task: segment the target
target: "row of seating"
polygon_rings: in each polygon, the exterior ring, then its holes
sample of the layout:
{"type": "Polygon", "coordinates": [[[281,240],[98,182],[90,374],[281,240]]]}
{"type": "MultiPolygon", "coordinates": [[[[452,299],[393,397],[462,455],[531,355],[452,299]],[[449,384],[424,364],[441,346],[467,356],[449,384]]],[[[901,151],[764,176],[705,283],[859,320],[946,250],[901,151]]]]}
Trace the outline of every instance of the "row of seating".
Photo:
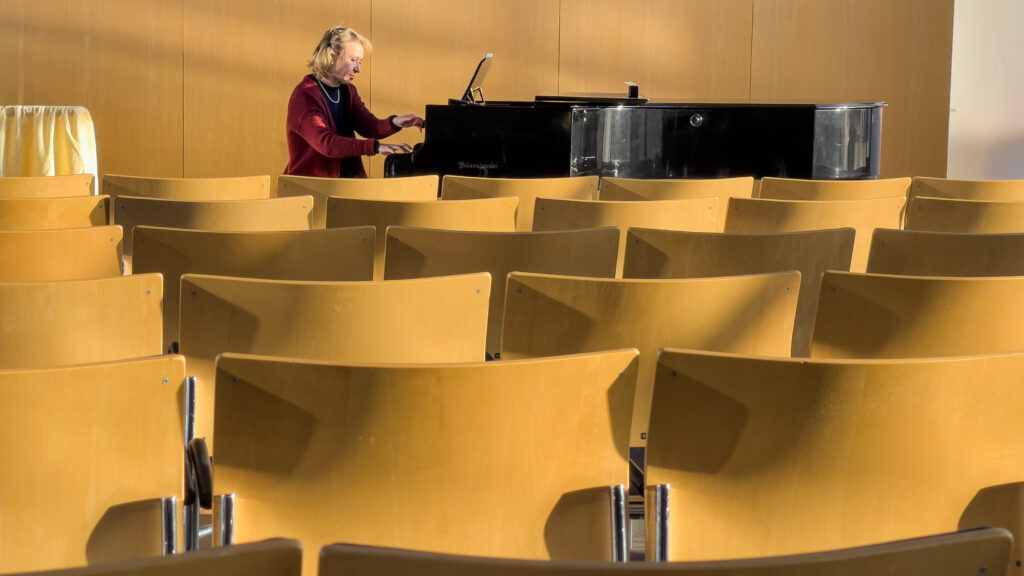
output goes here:
{"type": "MultiPolygon", "coordinates": [[[[510,560],[418,552],[401,549],[340,544],[325,546],[319,554],[317,569],[318,576],[394,576],[412,574],[427,576],[573,576],[584,574],[599,576],[644,576],[655,573],[668,576],[808,576],[825,573],[846,576],[869,574],[884,576],[958,576],[966,574],[1005,575],[1011,535],[1001,529],[982,529],[955,534],[946,534],[873,546],[847,549],[818,554],[797,555],[779,558],[714,562],[676,563],[665,565],[615,565],[593,562],[510,560]]],[[[302,545],[296,540],[273,539],[264,541],[164,558],[126,561],[70,570],[33,573],[40,576],[300,576],[302,545]]]]}
{"type": "MultiPolygon", "coordinates": [[[[225,354],[216,359],[214,523],[221,546],[286,536],[304,543],[304,574],[315,572],[319,548],[333,542],[505,558],[607,561],[622,556],[624,507],[614,488],[625,481],[630,409],[639,357],[634,349],[526,360],[445,364],[391,365],[225,354]]],[[[837,549],[990,525],[1020,530],[1021,475],[1024,471],[1024,432],[1018,422],[1024,402],[1024,353],[909,360],[803,360],[664,349],[657,360],[647,468],[650,532],[648,557],[678,562],[744,558],[837,549]]],[[[153,555],[166,547],[176,521],[159,499],[182,495],[184,357],[162,357],[52,369],[0,371],[2,444],[9,464],[0,498],[5,520],[0,526],[0,571],[9,572],[153,555]]]]}

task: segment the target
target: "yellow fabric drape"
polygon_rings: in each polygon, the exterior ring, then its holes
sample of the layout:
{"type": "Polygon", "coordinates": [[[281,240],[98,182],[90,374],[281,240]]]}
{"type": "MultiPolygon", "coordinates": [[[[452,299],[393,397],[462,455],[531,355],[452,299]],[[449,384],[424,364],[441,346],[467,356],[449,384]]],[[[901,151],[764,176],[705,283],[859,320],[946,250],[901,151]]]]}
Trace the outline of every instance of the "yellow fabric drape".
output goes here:
{"type": "Polygon", "coordinates": [[[78,106],[0,106],[0,176],[39,176],[90,173],[98,177],[95,132],[91,115],[86,108],[78,106]]]}

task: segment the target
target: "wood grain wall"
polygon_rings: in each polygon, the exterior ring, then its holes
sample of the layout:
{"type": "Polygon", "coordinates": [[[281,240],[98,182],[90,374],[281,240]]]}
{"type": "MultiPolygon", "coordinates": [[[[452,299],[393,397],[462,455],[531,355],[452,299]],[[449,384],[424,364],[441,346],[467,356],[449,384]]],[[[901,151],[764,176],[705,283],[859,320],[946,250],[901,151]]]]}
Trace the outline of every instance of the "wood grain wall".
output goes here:
{"type": "MultiPolygon", "coordinates": [[[[884,100],[882,176],[945,174],[952,33],[953,0],[637,0],[627,3],[616,0],[307,0],[3,0],[0,13],[0,104],[75,104],[88,106],[96,122],[101,172],[167,176],[279,175],[287,161],[284,127],[286,102],[324,28],[339,24],[351,25],[373,39],[375,48],[356,83],[364,100],[377,115],[423,111],[424,106],[461,95],[473,67],[485,51],[496,55],[484,94],[490,99],[530,99],[537,94],[623,91],[626,79],[638,83],[644,96],[679,101],[884,100]]],[[[423,136],[407,130],[388,140],[417,143],[423,136]]],[[[382,159],[376,156],[368,164],[372,175],[381,175],[382,159]]]]}

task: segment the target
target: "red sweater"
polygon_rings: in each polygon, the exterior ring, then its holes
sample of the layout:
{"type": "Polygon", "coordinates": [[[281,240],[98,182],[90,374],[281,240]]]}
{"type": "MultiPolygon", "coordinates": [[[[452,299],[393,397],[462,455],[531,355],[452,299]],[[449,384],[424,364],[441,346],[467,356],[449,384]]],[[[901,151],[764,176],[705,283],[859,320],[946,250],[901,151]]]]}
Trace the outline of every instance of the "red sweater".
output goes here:
{"type": "Polygon", "coordinates": [[[367,139],[356,139],[353,134],[345,135],[339,134],[322,91],[312,76],[306,76],[295,88],[289,100],[286,125],[289,162],[283,174],[322,177],[367,177],[360,156],[374,156],[376,140],[397,132],[391,122],[391,118],[377,119],[363,104],[353,84],[342,84],[348,91],[347,105],[341,114],[349,126],[367,139]]]}

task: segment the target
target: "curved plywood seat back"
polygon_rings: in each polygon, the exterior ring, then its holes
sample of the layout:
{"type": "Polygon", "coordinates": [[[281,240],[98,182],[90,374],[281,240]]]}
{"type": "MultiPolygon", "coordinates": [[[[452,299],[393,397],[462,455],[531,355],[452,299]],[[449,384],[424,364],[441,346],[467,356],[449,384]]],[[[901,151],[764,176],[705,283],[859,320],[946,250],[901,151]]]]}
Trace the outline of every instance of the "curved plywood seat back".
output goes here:
{"type": "Polygon", "coordinates": [[[136,225],[228,232],[281,231],[310,230],[312,203],[312,196],[242,200],[207,201],[170,200],[124,196],[115,199],[114,222],[124,227],[125,242],[124,257],[129,266],[132,256],[132,231],[136,225]]]}
{"type": "Polygon", "coordinates": [[[1024,334],[1020,329],[1024,316],[1020,295],[1024,289],[1024,277],[922,277],[828,272],[823,277],[811,345],[811,357],[832,358],[895,358],[948,356],[997,352],[1024,349],[1024,334]]]}
{"type": "Polygon", "coordinates": [[[907,230],[959,233],[1024,233],[1024,201],[1008,201],[968,200],[922,197],[913,197],[908,205],[906,226],[907,230]]]}
{"type": "Polygon", "coordinates": [[[57,230],[25,231],[0,231],[0,281],[29,282],[88,279],[121,276],[122,229],[118,226],[96,226],[94,227],[57,230]]]}
{"type": "Polygon", "coordinates": [[[900,197],[843,201],[809,201],[730,198],[725,224],[724,231],[734,233],[769,233],[832,229],[849,227],[857,230],[850,270],[864,272],[870,247],[871,235],[876,228],[901,228],[906,198],[900,197]]]}
{"type": "Polygon", "coordinates": [[[314,574],[319,550],[326,544],[337,542],[500,557],[611,560],[609,487],[628,482],[627,441],[637,350],[616,351],[537,360],[418,365],[352,365],[230,354],[217,360],[215,494],[235,493],[234,540],[244,542],[281,534],[304,542],[304,574],[314,574]]]}
{"type": "Polygon", "coordinates": [[[195,201],[213,201],[259,199],[270,198],[270,175],[262,175],[237,177],[195,178],[157,178],[107,174],[102,177],[102,193],[113,197],[128,196],[170,200],[195,201]]]}
{"type": "MultiPolygon", "coordinates": [[[[561,230],[613,226],[617,226],[624,230],[629,227],[639,227],[669,230],[682,230],[708,232],[716,231],[720,203],[717,198],[706,198],[654,201],[596,201],[537,198],[534,225],[534,231],[561,230]]],[[[624,233],[620,238],[617,276],[621,277],[626,238],[624,233]]]]}
{"type": "Polygon", "coordinates": [[[538,197],[583,200],[596,200],[600,180],[598,176],[542,178],[488,178],[452,175],[444,175],[441,196],[445,200],[460,200],[502,197],[516,197],[520,199],[517,211],[516,231],[533,231],[533,217],[535,210],[535,202],[538,197]]]}
{"type": "Polygon", "coordinates": [[[397,227],[388,228],[384,279],[400,279],[450,275],[485,271],[490,273],[493,281],[490,300],[487,351],[493,357],[499,353],[506,280],[509,273],[515,271],[614,278],[619,242],[619,229],[614,227],[566,231],[536,232],[466,232],[397,227]]]}
{"type": "Polygon", "coordinates": [[[807,356],[822,274],[826,270],[849,270],[856,232],[850,228],[816,231],[749,234],[685,232],[630,228],[627,237],[623,277],[631,278],[693,278],[765,273],[798,270],[802,274],[793,335],[792,356],[807,356]]]}
{"type": "Polygon", "coordinates": [[[374,279],[383,279],[387,227],[396,226],[468,231],[515,232],[515,212],[519,201],[516,197],[470,200],[434,201],[388,201],[355,199],[332,197],[327,200],[327,228],[373,225],[378,232],[375,245],[374,279]]]}
{"type": "Polygon", "coordinates": [[[56,572],[41,572],[33,576],[299,576],[301,572],[301,544],[295,540],[275,539],[260,542],[192,551],[188,553],[156,558],[147,558],[106,563],[56,572]]]}
{"type": "Polygon", "coordinates": [[[510,359],[596,351],[622,347],[636,347],[641,354],[631,442],[635,447],[644,445],[656,354],[659,348],[669,346],[770,355],[789,356],[801,273],[792,271],[772,274],[694,279],[655,280],[614,280],[521,273],[510,273],[507,285],[501,345],[501,358],[510,359]]]}
{"type": "Polygon", "coordinates": [[[26,176],[22,177],[8,176],[0,178],[0,199],[25,198],[47,198],[81,196],[88,196],[94,193],[95,176],[91,174],[70,174],[55,176],[26,176]]]}
{"type": "Polygon", "coordinates": [[[200,436],[209,433],[213,393],[213,360],[222,352],[265,354],[345,362],[456,362],[484,360],[490,283],[489,273],[459,276],[382,282],[326,282],[262,280],[186,274],[181,281],[180,350],[188,359],[190,375],[199,377],[198,404],[200,436]]]}
{"type": "Polygon", "coordinates": [[[813,576],[823,574],[838,576],[854,576],[865,574],[892,576],[953,576],[982,572],[994,576],[1004,575],[1012,544],[1012,535],[999,527],[982,529],[818,553],[743,560],[727,560],[712,562],[676,562],[669,564],[634,563],[616,564],[589,562],[541,561],[471,557],[399,549],[338,544],[325,547],[321,552],[319,576],[347,576],[351,574],[442,576],[476,576],[482,574],[498,576],[644,576],[655,573],[664,576],[813,576]]]}
{"type": "MultiPolygon", "coordinates": [[[[754,188],[754,179],[750,177],[739,177],[712,179],[637,179],[610,177],[601,178],[599,199],[609,201],[647,201],[691,199],[714,197],[719,199],[719,206],[726,206],[728,197],[744,198],[751,198],[754,188]]],[[[718,218],[716,231],[720,231],[724,224],[724,218],[718,218]]]]}
{"type": "Polygon", "coordinates": [[[109,196],[79,196],[77,197],[41,198],[20,198],[0,199],[0,230],[43,230],[77,228],[108,225],[109,196]]]}
{"type": "Polygon", "coordinates": [[[392,178],[327,178],[287,175],[281,175],[278,179],[278,197],[310,195],[314,197],[313,219],[313,228],[324,228],[326,224],[326,210],[327,198],[332,196],[355,199],[405,201],[423,201],[436,200],[438,196],[439,176],[429,175],[392,178]]]}
{"type": "Polygon", "coordinates": [[[1010,234],[952,233],[883,229],[877,229],[874,234],[867,269],[869,273],[923,276],[1007,276],[1024,275],[1024,233],[1010,234]]]}
{"type": "Polygon", "coordinates": [[[840,361],[763,358],[680,350],[664,350],[658,360],[647,459],[647,485],[669,484],[668,559],[674,561],[751,557],[812,552],[955,531],[966,508],[981,489],[1020,479],[1024,473],[1024,431],[1019,416],[1024,406],[1024,354],[956,358],[840,361]]]}
{"type": "Polygon", "coordinates": [[[827,201],[862,200],[897,197],[907,197],[911,184],[911,178],[907,177],[869,180],[814,180],[766,177],[761,180],[759,198],[766,199],[827,201]]]}
{"type": "Polygon", "coordinates": [[[186,273],[287,280],[351,281],[372,279],[373,251],[375,230],[371,227],[343,228],[327,230],[281,231],[273,232],[219,232],[137,226],[134,235],[133,273],[160,272],[164,279],[164,350],[177,340],[180,278],[186,273]]]}
{"type": "Polygon", "coordinates": [[[0,364],[0,368],[34,368],[108,361],[162,354],[162,277],[158,274],[86,280],[47,282],[0,282],[0,364]]]}
{"type": "Polygon", "coordinates": [[[0,449],[4,456],[4,472],[0,477],[0,571],[6,573],[55,569],[126,558],[159,555],[163,549],[158,499],[183,496],[184,450],[183,417],[180,401],[185,374],[184,358],[177,356],[162,356],[130,361],[48,369],[0,370],[0,449]]]}
{"type": "Polygon", "coordinates": [[[914,177],[911,186],[910,193],[911,197],[921,196],[926,197],[945,198],[969,200],[1007,201],[1024,201],[1024,179],[1008,180],[962,180],[928,177],[914,177]]]}

